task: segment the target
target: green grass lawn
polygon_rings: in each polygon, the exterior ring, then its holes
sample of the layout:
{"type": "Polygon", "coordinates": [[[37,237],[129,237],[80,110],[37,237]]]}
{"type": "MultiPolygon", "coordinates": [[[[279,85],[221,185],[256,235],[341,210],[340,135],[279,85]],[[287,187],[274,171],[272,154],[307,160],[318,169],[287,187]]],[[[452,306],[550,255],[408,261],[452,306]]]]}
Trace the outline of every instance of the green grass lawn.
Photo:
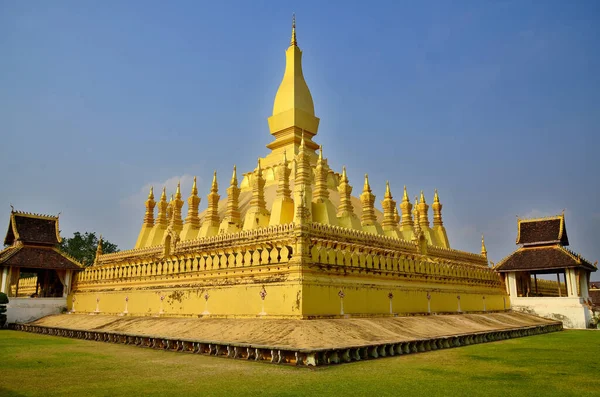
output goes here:
{"type": "Polygon", "coordinates": [[[331,394],[352,396],[356,395],[457,396],[571,396],[600,395],[600,331],[567,331],[431,352],[310,369],[155,350],[123,345],[72,339],[3,330],[0,334],[0,396],[21,395],[72,395],[93,396],[142,395],[306,395],[331,394]]]}

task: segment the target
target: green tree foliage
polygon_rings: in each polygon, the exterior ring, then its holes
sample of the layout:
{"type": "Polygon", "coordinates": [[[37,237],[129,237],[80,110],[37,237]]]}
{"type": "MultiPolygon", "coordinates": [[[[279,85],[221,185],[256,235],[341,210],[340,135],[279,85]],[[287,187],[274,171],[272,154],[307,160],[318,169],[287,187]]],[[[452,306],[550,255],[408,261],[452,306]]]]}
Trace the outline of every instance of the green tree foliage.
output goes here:
{"type": "MultiPolygon", "coordinates": [[[[94,232],[86,232],[82,234],[79,232],[75,232],[72,238],[63,238],[60,247],[62,250],[79,261],[85,266],[93,265],[99,240],[94,232]]],[[[119,251],[118,246],[104,239],[102,241],[102,251],[104,254],[117,252],[119,251]]]]}

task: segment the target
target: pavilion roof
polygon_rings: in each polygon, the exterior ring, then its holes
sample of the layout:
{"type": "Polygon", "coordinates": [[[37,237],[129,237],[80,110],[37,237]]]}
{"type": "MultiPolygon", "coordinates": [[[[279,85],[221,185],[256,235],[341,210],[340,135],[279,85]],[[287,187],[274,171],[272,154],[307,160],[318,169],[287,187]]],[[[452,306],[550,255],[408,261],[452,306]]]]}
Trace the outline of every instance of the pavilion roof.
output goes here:
{"type": "Polygon", "coordinates": [[[518,220],[518,232],[516,244],[527,246],[533,245],[550,244],[559,244],[565,247],[569,245],[565,223],[564,214],[552,217],[518,220]]]}
{"type": "Polygon", "coordinates": [[[497,272],[522,271],[538,271],[571,268],[583,268],[590,271],[597,271],[596,267],[578,254],[571,251],[558,244],[549,246],[523,247],[518,249],[510,255],[499,262],[494,268],[497,272]]]}
{"type": "Polygon", "coordinates": [[[67,269],[73,269],[77,270],[84,267],[78,261],[62,252],[57,247],[47,246],[18,245],[20,246],[11,246],[6,248],[0,252],[0,265],[25,268],[67,269]]]}
{"type": "Polygon", "coordinates": [[[8,230],[4,242],[5,245],[13,245],[16,240],[25,244],[48,245],[54,246],[60,243],[61,239],[59,234],[58,217],[45,215],[34,214],[16,211],[12,210],[8,230]]]}

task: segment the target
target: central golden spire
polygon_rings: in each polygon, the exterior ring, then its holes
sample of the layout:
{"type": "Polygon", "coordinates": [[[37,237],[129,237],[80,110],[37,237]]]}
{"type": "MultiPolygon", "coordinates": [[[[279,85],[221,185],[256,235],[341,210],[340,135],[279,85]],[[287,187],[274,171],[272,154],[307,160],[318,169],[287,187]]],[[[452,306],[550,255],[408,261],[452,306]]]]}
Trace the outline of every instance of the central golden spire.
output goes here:
{"type": "Polygon", "coordinates": [[[295,21],[294,15],[292,26],[292,35],[289,47],[286,52],[286,66],[283,79],[277,92],[274,103],[273,112],[273,116],[291,109],[300,109],[310,115],[314,116],[314,106],[311,94],[304,79],[301,60],[302,60],[302,52],[297,45],[295,21]]]}
{"type": "Polygon", "coordinates": [[[292,20],[292,34],[289,46],[286,51],[286,64],[283,78],[277,91],[274,102],[272,116],[268,119],[270,132],[276,139],[266,146],[273,151],[274,155],[266,157],[264,166],[280,164],[282,156],[282,152],[286,151],[289,157],[293,157],[298,153],[302,132],[306,132],[306,147],[312,151],[311,158],[311,163],[317,160],[314,152],[319,146],[311,140],[317,133],[319,120],[315,115],[313,99],[303,74],[302,63],[302,52],[297,44],[295,14],[292,20]]]}

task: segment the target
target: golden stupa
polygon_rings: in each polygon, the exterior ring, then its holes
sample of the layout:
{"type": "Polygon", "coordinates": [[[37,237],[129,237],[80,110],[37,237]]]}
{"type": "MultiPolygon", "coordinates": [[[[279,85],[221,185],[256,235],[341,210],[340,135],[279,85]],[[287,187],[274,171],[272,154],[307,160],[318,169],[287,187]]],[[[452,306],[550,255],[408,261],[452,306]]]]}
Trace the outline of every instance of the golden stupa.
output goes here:
{"type": "Polygon", "coordinates": [[[345,168],[338,172],[331,169],[322,149],[315,141],[319,124],[311,94],[302,72],[302,52],[298,46],[294,20],[290,45],[286,52],[286,67],[268,122],[274,140],[266,146],[271,152],[259,159],[255,169],[242,175],[240,183],[235,165],[223,200],[220,195],[216,172],[213,177],[205,212],[197,211],[200,202],[195,179],[188,199],[185,220],[181,214],[184,205],[180,185],[169,201],[164,187],[157,203],[152,188],[147,199],[144,220],[134,249],[105,255],[99,252],[95,264],[76,275],[69,301],[71,311],[112,314],[229,317],[303,318],[495,311],[510,308],[505,287],[499,276],[489,268],[483,239],[481,255],[451,249],[442,219],[442,205],[436,190],[432,200],[433,224],[429,222],[429,208],[423,191],[413,205],[404,186],[399,212],[388,182],[381,202],[383,213],[375,209],[375,197],[366,174],[360,197],[355,197],[345,168]]]}

